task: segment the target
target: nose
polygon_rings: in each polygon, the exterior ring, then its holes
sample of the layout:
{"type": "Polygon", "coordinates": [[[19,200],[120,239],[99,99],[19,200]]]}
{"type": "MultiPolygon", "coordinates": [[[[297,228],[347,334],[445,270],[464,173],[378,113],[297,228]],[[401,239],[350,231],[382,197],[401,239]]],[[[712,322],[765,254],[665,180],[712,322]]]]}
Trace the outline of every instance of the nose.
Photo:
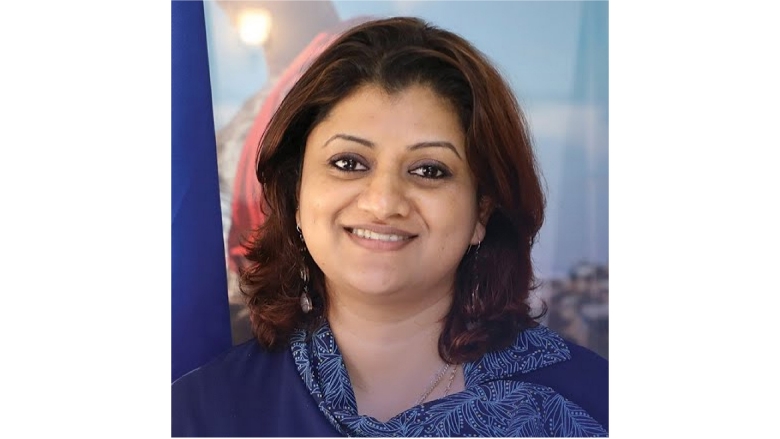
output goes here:
{"type": "Polygon", "coordinates": [[[396,216],[405,217],[409,215],[411,209],[411,205],[409,200],[405,183],[397,171],[389,170],[376,169],[369,176],[365,177],[365,185],[357,201],[357,207],[362,210],[371,213],[377,220],[382,220],[396,216]]]}

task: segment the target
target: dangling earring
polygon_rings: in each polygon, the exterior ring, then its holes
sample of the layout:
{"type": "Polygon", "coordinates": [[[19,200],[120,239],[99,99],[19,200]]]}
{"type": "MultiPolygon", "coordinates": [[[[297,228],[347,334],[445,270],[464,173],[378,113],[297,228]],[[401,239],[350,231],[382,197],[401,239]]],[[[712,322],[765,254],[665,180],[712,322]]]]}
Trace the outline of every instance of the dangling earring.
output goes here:
{"type": "Polygon", "coordinates": [[[296,227],[300,237],[302,245],[301,250],[302,255],[301,262],[300,275],[303,285],[303,290],[300,297],[300,304],[301,308],[304,313],[309,313],[313,308],[312,302],[308,292],[309,276],[309,271],[305,261],[305,255],[306,251],[305,242],[299,224],[296,227]]]}
{"type": "Polygon", "coordinates": [[[313,308],[312,302],[310,297],[308,293],[308,288],[309,274],[308,269],[305,265],[301,265],[300,274],[303,285],[303,291],[300,297],[300,304],[302,309],[304,313],[310,312],[313,308]]]}
{"type": "Polygon", "coordinates": [[[476,326],[477,322],[476,315],[481,308],[481,300],[479,296],[479,273],[477,268],[478,262],[479,250],[481,246],[481,241],[477,244],[474,255],[472,270],[474,278],[474,283],[475,285],[471,292],[470,300],[467,306],[473,320],[469,324],[470,328],[476,326]]]}

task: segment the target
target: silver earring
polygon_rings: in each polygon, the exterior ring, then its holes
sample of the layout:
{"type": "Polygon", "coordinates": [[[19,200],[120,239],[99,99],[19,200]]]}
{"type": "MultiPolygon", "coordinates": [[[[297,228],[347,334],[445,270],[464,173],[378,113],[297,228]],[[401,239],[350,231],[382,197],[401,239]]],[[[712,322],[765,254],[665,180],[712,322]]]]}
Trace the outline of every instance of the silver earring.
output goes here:
{"type": "Polygon", "coordinates": [[[303,245],[301,248],[301,262],[300,275],[303,285],[303,290],[300,296],[300,304],[301,308],[304,313],[309,313],[313,308],[312,302],[308,292],[309,278],[309,271],[305,261],[305,255],[306,251],[305,244],[300,225],[295,225],[303,245]]]}
{"type": "Polygon", "coordinates": [[[303,291],[300,297],[300,304],[301,308],[304,313],[309,313],[313,308],[312,302],[308,292],[309,273],[306,265],[302,265],[300,271],[300,276],[303,283],[303,291]]]}
{"type": "MultiPolygon", "coordinates": [[[[481,240],[477,245],[475,250],[472,270],[475,281],[475,286],[472,290],[470,300],[468,307],[472,314],[472,318],[476,318],[476,314],[481,308],[481,301],[479,297],[479,277],[477,268],[478,260],[478,253],[481,246],[481,240]]],[[[476,321],[472,321],[471,325],[476,325],[476,321]]]]}

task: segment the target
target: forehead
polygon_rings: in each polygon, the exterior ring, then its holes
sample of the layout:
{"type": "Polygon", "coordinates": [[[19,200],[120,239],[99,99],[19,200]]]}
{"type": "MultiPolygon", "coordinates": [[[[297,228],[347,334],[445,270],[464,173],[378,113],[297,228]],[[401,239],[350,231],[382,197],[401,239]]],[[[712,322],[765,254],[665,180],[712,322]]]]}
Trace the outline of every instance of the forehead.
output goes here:
{"type": "Polygon", "coordinates": [[[399,137],[415,137],[414,141],[420,141],[419,137],[433,137],[463,145],[466,139],[455,107],[446,99],[436,93],[432,88],[422,85],[413,85],[396,92],[389,92],[374,84],[362,86],[335,104],[322,121],[312,130],[312,137],[328,132],[346,130],[349,134],[382,137],[388,136],[399,137]]]}

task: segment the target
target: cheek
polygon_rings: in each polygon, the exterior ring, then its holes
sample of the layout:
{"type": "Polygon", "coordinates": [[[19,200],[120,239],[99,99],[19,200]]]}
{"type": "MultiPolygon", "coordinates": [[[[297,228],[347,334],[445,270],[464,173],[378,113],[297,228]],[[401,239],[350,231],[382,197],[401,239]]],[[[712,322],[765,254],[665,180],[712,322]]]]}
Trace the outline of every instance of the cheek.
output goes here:
{"type": "Polygon", "coordinates": [[[326,176],[313,176],[308,182],[305,189],[302,193],[301,201],[304,220],[313,226],[331,224],[336,216],[348,206],[354,197],[355,190],[347,185],[334,181],[326,176]]]}
{"type": "Polygon", "coordinates": [[[462,240],[470,240],[476,225],[477,217],[477,209],[476,202],[463,197],[462,193],[455,191],[442,197],[433,197],[420,201],[421,210],[430,228],[435,230],[442,237],[441,250],[450,246],[460,246],[462,240]]]}

